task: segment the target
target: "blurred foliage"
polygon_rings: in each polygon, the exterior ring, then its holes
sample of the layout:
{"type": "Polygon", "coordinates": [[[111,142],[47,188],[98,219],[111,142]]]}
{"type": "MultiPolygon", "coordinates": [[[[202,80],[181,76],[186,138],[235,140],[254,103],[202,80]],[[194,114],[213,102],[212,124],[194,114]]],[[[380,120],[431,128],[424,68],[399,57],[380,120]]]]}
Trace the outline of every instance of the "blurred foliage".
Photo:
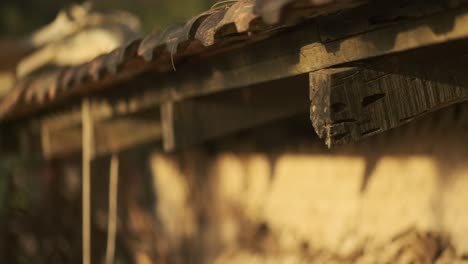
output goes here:
{"type": "Polygon", "coordinates": [[[53,20],[60,8],[73,2],[81,2],[83,1],[60,0],[43,0],[39,1],[35,0],[0,0],[0,34],[4,35],[15,36],[22,35],[32,31],[45,24],[53,20]]]}
{"type": "Polygon", "coordinates": [[[95,0],[94,3],[98,8],[107,9],[115,8],[127,10],[139,16],[142,21],[145,31],[160,30],[171,24],[184,21],[191,17],[204,11],[210,8],[210,6],[216,1],[212,0],[95,0]]]}
{"type": "MultiPolygon", "coordinates": [[[[97,8],[105,10],[114,9],[120,9],[129,11],[140,17],[145,31],[160,30],[171,24],[184,21],[193,16],[210,8],[216,0],[92,0],[97,8]]],[[[59,10],[64,6],[74,3],[80,3],[84,1],[76,0],[43,0],[39,1],[35,0],[0,0],[0,35],[5,36],[20,36],[32,31],[52,21],[59,10]]]]}

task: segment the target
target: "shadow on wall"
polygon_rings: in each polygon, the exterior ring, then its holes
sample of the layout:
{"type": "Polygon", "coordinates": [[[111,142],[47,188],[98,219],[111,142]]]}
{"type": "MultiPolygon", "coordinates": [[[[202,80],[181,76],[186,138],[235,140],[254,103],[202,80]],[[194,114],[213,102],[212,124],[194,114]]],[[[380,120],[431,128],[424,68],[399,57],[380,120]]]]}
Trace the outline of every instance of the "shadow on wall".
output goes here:
{"type": "Polygon", "coordinates": [[[152,159],[155,192],[159,198],[156,210],[170,249],[180,252],[180,247],[189,245],[198,252],[202,263],[246,263],[262,263],[272,257],[275,263],[282,263],[281,258],[296,258],[303,261],[341,261],[345,263],[365,262],[366,260],[429,263],[459,258],[468,253],[468,241],[464,235],[468,230],[468,216],[463,208],[468,186],[468,151],[464,137],[468,129],[468,105],[461,104],[362,142],[329,150],[325,149],[320,141],[311,138],[312,130],[304,127],[305,118],[269,126],[174,155],[153,154],[152,159]]]}
{"type": "MultiPolygon", "coordinates": [[[[315,136],[306,115],[262,127],[177,153],[165,154],[142,149],[121,155],[118,229],[116,259],[122,263],[361,263],[449,263],[468,254],[468,216],[465,212],[468,186],[468,151],[465,138],[468,128],[468,104],[461,104],[439,112],[407,125],[361,142],[329,150],[315,136]]],[[[28,164],[30,168],[16,172],[8,197],[15,197],[1,213],[0,234],[0,256],[12,263],[30,262],[41,263],[81,263],[81,232],[80,161],[69,160],[65,163],[56,162],[48,165],[28,164]],[[18,191],[25,188],[25,181],[32,184],[27,193],[18,191]]],[[[97,160],[93,169],[93,254],[96,263],[104,259],[107,226],[108,160],[97,160]]]]}

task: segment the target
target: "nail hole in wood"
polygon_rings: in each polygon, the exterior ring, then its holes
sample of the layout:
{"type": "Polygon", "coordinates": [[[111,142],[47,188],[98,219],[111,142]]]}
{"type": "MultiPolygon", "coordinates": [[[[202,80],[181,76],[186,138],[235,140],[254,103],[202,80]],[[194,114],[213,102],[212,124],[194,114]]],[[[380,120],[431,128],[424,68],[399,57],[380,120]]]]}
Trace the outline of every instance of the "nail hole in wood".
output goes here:
{"type": "Polygon", "coordinates": [[[380,100],[386,96],[386,94],[384,93],[377,93],[379,94],[375,94],[368,96],[364,97],[361,103],[362,107],[366,107],[380,100]]]}
{"type": "Polygon", "coordinates": [[[331,105],[331,108],[332,112],[337,113],[341,112],[345,110],[346,106],[344,103],[335,103],[331,105]]]}

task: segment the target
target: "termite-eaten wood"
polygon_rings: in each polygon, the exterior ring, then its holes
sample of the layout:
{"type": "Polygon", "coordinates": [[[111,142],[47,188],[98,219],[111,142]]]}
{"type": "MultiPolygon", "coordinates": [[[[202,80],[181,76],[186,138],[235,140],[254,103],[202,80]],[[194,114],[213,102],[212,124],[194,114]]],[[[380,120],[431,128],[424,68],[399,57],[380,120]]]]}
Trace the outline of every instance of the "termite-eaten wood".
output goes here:
{"type": "Polygon", "coordinates": [[[331,68],[310,73],[310,96],[311,104],[310,115],[312,123],[316,131],[329,147],[336,145],[352,142],[399,126],[416,119],[428,113],[450,105],[468,100],[468,76],[464,72],[466,55],[456,53],[467,42],[458,42],[436,47],[381,58],[345,67],[331,68]]]}

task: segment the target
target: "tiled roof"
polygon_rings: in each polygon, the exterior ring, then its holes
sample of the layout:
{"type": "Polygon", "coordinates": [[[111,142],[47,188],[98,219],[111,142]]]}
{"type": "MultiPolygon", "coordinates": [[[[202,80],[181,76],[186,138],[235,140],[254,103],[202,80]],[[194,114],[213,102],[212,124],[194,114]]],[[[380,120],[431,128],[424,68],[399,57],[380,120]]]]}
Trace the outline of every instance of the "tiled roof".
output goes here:
{"type": "Polygon", "coordinates": [[[227,8],[215,8],[192,18],[184,24],[176,25],[161,32],[149,34],[145,38],[133,40],[110,53],[98,57],[82,65],[61,68],[36,76],[20,80],[7,96],[0,102],[0,120],[16,118],[37,109],[45,107],[73,95],[90,93],[96,90],[110,87],[117,82],[129,79],[149,69],[161,72],[172,71],[176,62],[185,57],[221,48],[229,48],[260,39],[266,38],[286,27],[292,27],[304,19],[310,18],[363,4],[364,0],[240,0],[227,8]]]}

